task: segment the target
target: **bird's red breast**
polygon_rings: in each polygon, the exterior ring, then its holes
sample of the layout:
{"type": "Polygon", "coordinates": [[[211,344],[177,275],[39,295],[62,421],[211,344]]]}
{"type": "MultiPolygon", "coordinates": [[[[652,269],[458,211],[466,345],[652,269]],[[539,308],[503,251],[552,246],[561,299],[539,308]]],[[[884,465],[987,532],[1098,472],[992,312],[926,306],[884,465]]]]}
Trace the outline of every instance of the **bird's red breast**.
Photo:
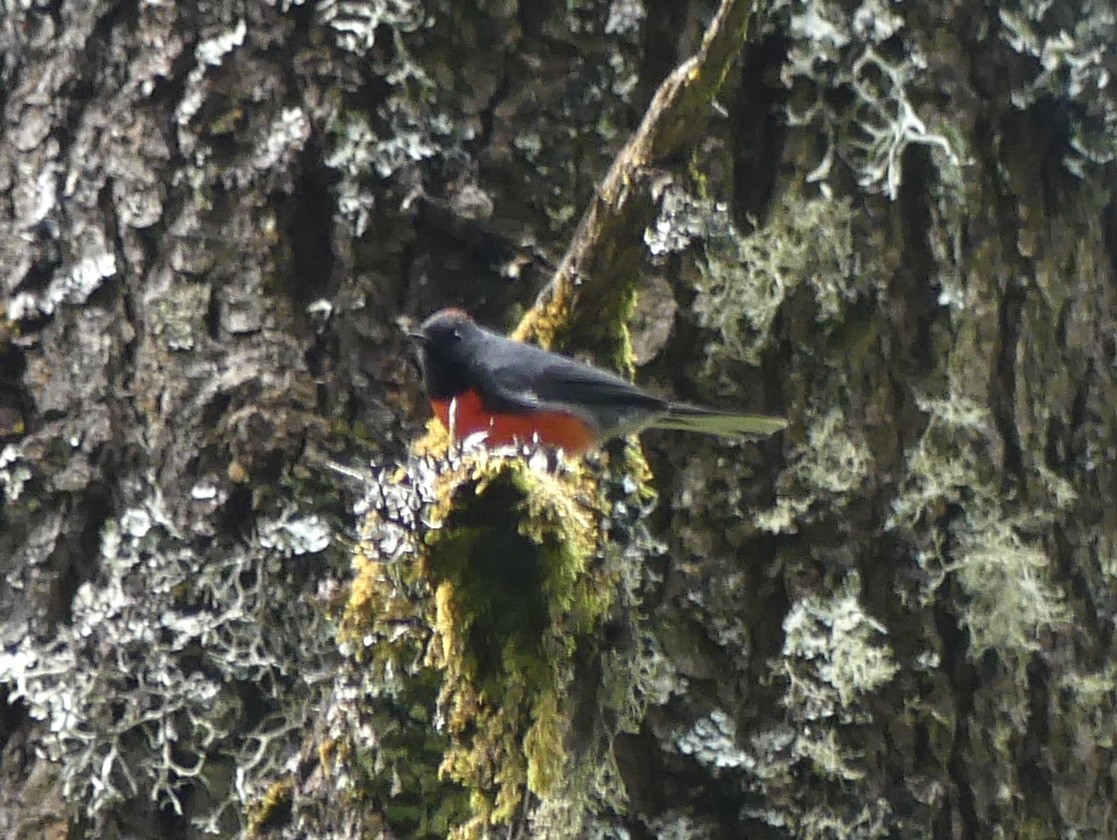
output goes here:
{"type": "Polygon", "coordinates": [[[548,446],[559,447],[570,454],[579,454],[597,445],[596,437],[588,424],[573,414],[551,411],[512,413],[495,413],[487,409],[476,391],[466,391],[456,397],[454,422],[451,428],[450,408],[452,400],[436,399],[431,401],[436,415],[446,429],[453,429],[455,438],[460,441],[474,434],[482,432],[486,434],[485,442],[489,447],[536,440],[548,446]]]}

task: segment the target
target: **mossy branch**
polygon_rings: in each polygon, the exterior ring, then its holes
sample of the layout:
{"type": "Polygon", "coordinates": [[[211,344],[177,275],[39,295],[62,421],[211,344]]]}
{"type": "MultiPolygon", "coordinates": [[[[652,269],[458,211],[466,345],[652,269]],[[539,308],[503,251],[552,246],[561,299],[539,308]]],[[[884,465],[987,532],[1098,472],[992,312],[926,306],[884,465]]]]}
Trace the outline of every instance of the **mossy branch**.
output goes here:
{"type": "Polygon", "coordinates": [[[613,339],[603,343],[615,345],[621,321],[631,305],[637,276],[645,258],[644,231],[654,221],[658,208],[657,168],[695,146],[706,133],[713,111],[712,105],[742,49],[758,0],[724,0],[708,27],[698,52],[675,69],[659,87],[638,129],[618,154],[592,200],[552,280],[513,334],[519,340],[532,340],[547,347],[573,330],[592,338],[613,339]]]}

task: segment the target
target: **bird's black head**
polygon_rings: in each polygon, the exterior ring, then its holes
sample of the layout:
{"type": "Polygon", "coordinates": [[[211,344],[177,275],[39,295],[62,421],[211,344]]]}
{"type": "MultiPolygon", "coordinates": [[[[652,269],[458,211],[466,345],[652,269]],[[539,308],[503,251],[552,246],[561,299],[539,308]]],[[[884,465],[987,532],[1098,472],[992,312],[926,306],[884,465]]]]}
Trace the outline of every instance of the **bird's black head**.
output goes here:
{"type": "Polygon", "coordinates": [[[419,345],[419,355],[426,389],[429,397],[434,400],[450,399],[470,389],[469,372],[473,349],[477,338],[484,333],[465,311],[458,309],[444,309],[428,317],[417,330],[408,334],[419,345]]]}

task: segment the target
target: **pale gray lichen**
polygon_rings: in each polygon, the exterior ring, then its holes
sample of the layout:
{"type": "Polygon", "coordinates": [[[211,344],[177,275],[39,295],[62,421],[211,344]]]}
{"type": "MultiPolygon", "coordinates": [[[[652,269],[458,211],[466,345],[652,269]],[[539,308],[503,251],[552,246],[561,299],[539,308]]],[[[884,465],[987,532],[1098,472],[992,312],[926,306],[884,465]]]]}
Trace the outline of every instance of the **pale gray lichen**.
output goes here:
{"type": "Polygon", "coordinates": [[[647,14],[647,10],[642,0],[613,0],[609,8],[609,12],[604,31],[608,34],[629,35],[633,37],[640,37],[640,28],[647,14]]]}
{"type": "Polygon", "coordinates": [[[859,719],[855,709],[861,698],[888,683],[899,669],[883,639],[887,634],[886,628],[863,610],[857,594],[859,585],[856,576],[850,576],[844,591],[831,596],[811,596],[798,600],[789,611],[783,623],[785,637],[782,664],[775,667],[790,677],[783,703],[807,720],[834,719],[843,722],[859,719]]]}
{"type": "Polygon", "coordinates": [[[246,22],[241,18],[234,27],[209,38],[200,41],[195,48],[195,55],[200,65],[219,66],[227,55],[243,44],[247,31],[246,22]]]}
{"type": "Polygon", "coordinates": [[[715,218],[728,218],[727,208],[722,204],[713,205],[693,195],[679,186],[672,183],[665,186],[660,195],[658,216],[644,232],[644,241],[652,258],[659,261],[671,254],[684,251],[694,241],[705,237],[709,229],[716,226],[715,218]]]}
{"type": "MultiPolygon", "coordinates": [[[[459,147],[474,135],[471,122],[458,113],[454,93],[438,83],[436,72],[424,65],[421,56],[422,32],[435,24],[423,4],[402,0],[376,0],[372,3],[331,0],[316,7],[319,20],[334,32],[339,48],[363,57],[373,48],[379,33],[391,39],[389,58],[375,67],[377,75],[388,85],[388,92],[372,119],[356,111],[338,110],[331,113],[327,127],[330,142],[325,153],[325,164],[340,174],[337,190],[339,213],[357,237],[365,233],[374,203],[375,177],[384,180],[401,178],[404,191],[420,180],[413,172],[422,163],[459,147]]],[[[414,199],[417,193],[404,199],[405,203],[414,199]]]]}
{"type": "Polygon", "coordinates": [[[325,156],[325,165],[338,172],[339,182],[336,188],[339,213],[347,222],[356,237],[365,233],[375,202],[375,178],[390,179],[439,154],[445,144],[454,144],[455,125],[444,113],[431,113],[431,94],[417,95],[408,94],[408,88],[426,88],[434,83],[417,67],[411,67],[405,78],[393,79],[402,89],[382,107],[378,127],[374,129],[366,115],[353,112],[339,112],[332,117],[327,127],[330,144],[325,156]]]}
{"type": "Polygon", "coordinates": [[[796,533],[803,525],[815,520],[818,515],[830,516],[854,500],[860,489],[867,485],[874,473],[874,459],[865,442],[852,436],[850,420],[841,409],[834,407],[819,417],[804,423],[807,430],[807,442],[794,446],[787,459],[789,464],[776,501],[772,507],[756,512],[755,521],[759,529],[773,533],[796,533]]]}
{"type": "Polygon", "coordinates": [[[715,709],[706,716],[699,719],[687,730],[676,736],[674,746],[681,754],[692,757],[701,764],[710,768],[715,772],[749,766],[753,763],[747,751],[738,746],[737,728],[733,720],[722,709],[715,709]]]}
{"type": "Polygon", "coordinates": [[[353,235],[361,236],[366,230],[375,202],[372,186],[366,179],[366,170],[375,153],[377,140],[366,118],[358,113],[335,117],[328,127],[332,140],[332,146],[325,158],[325,165],[337,172],[336,200],[338,212],[347,220],[353,235]]]}
{"type": "Polygon", "coordinates": [[[1113,66],[1117,41],[1117,18],[1110,3],[1096,0],[1085,0],[1078,6],[1071,26],[1059,9],[1048,2],[1022,2],[1015,6],[1004,5],[997,9],[1001,26],[999,37],[1015,51],[1034,60],[1033,73],[1011,91],[1012,104],[1023,111],[1046,98],[1072,102],[1075,107],[1067,110],[1070,136],[1062,164],[1077,177],[1086,177],[1089,168],[1112,163],[1117,157],[1117,107],[1111,94],[1113,66]]]}
{"type": "Polygon", "coordinates": [[[328,547],[332,538],[332,530],[322,517],[317,515],[301,516],[293,513],[264,522],[258,529],[258,539],[264,548],[276,550],[294,556],[319,553],[328,547]]]}
{"type": "Polygon", "coordinates": [[[855,811],[837,814],[827,805],[815,805],[805,808],[798,820],[796,837],[822,840],[873,840],[877,838],[891,838],[896,836],[899,823],[888,801],[882,797],[869,798],[855,811]]]}
{"type": "Polygon", "coordinates": [[[315,6],[318,21],[333,31],[338,45],[343,49],[364,57],[375,45],[377,30],[383,26],[390,32],[410,32],[422,26],[426,18],[426,11],[423,3],[406,0],[325,0],[315,6]]]}
{"type": "Polygon", "coordinates": [[[714,820],[703,820],[701,816],[672,808],[668,808],[648,821],[648,829],[656,840],[711,840],[724,836],[724,828],[714,820]]]}
{"type": "Polygon", "coordinates": [[[62,304],[82,304],[107,280],[116,275],[118,269],[115,256],[109,249],[103,233],[92,230],[85,238],[84,249],[75,261],[57,272],[44,292],[19,292],[7,304],[7,317],[15,321],[51,314],[62,304]]]}
{"type": "Polygon", "coordinates": [[[302,107],[283,108],[258,140],[258,147],[252,164],[258,169],[265,172],[290,170],[293,166],[293,160],[309,139],[311,134],[310,118],[302,107]]]}
{"type": "Polygon", "coordinates": [[[1072,825],[1106,825],[1112,813],[1112,799],[1100,794],[1106,784],[1107,774],[1098,772],[1098,767],[1114,767],[1113,746],[1117,739],[1117,698],[1113,688],[1117,681],[1117,663],[1102,662],[1097,669],[1062,673],[1052,693],[1053,719],[1051,759],[1061,796],[1061,810],[1068,814],[1068,823],[1072,825]]]}
{"type": "Polygon", "coordinates": [[[928,64],[918,45],[906,40],[903,58],[888,58],[881,45],[900,36],[905,25],[897,6],[881,0],[865,0],[853,10],[834,3],[797,2],[791,3],[788,31],[794,38],[781,72],[782,82],[792,94],[786,113],[790,126],[809,126],[826,137],[826,147],[807,181],[819,184],[825,195],[829,193],[828,181],[836,158],[848,166],[862,188],[896,198],[902,178],[901,162],[906,149],[914,144],[927,147],[941,170],[959,170],[962,156],[948,136],[948,127],[929,128],[912,103],[920,98],[913,92],[928,64]],[[832,94],[837,90],[849,91],[853,103],[838,105],[832,94]]]}
{"type": "MultiPolygon", "coordinates": [[[[548,184],[531,190],[556,199],[535,208],[544,226],[563,231],[577,217],[580,200],[570,201],[570,175],[560,163],[575,155],[584,160],[579,173],[604,170],[631,117],[630,99],[638,88],[641,47],[639,20],[645,12],[639,0],[562,6],[544,11],[536,23],[549,45],[540,52],[530,48],[523,55],[519,42],[527,36],[516,3],[421,3],[404,0],[376,0],[370,3],[331,0],[316,7],[317,22],[329,27],[341,65],[354,67],[354,77],[373,75],[383,92],[371,114],[343,103],[324,114],[328,133],[322,156],[341,176],[333,188],[340,196],[339,220],[360,235],[367,229],[374,194],[382,204],[379,212],[408,212],[422,199],[441,207],[453,203],[463,184],[477,180],[477,142],[483,135],[488,157],[506,174],[501,183],[521,185],[504,194],[498,189],[478,205],[467,203],[465,218],[507,232],[502,204],[516,205],[529,182],[543,180],[548,184]],[[556,83],[541,88],[527,75],[514,71],[525,57],[529,68],[542,61],[553,69],[592,43],[585,66],[597,69],[575,86],[558,70],[556,83]],[[450,66],[445,46],[450,41],[466,51],[467,61],[450,66]],[[522,127],[549,124],[543,115],[553,116],[546,133],[522,127]],[[592,125],[591,137],[574,127],[592,125]]],[[[596,179],[589,177],[574,186],[587,191],[596,179]]]]}
{"type": "Polygon", "coordinates": [[[195,48],[194,55],[197,63],[188,75],[184,94],[175,112],[175,121],[179,127],[178,138],[185,152],[192,153],[197,146],[197,139],[193,132],[186,130],[205,100],[206,94],[202,82],[209,68],[220,66],[228,55],[243,45],[247,30],[245,22],[242,18],[232,27],[200,41],[195,48]]]}
{"type": "Polygon", "coordinates": [[[872,757],[865,754],[866,735],[879,725],[872,713],[880,692],[887,689],[901,669],[888,643],[887,630],[862,604],[859,575],[848,574],[834,592],[806,594],[792,602],[783,622],[784,647],[764,665],[763,685],[773,688],[782,713],[766,726],[742,717],[736,704],[701,710],[689,725],[659,736],[667,751],[695,762],[727,788],[737,786],[743,795],[738,802],[742,821],[755,820],[797,837],[882,837],[896,827],[886,800],[866,798],[858,786],[872,769],[872,757]]]}
{"type": "Polygon", "coordinates": [[[792,192],[785,193],[771,211],[764,227],[746,235],[736,228],[727,205],[695,197],[673,183],[662,189],[659,216],[645,232],[645,242],[654,259],[694,247],[698,249],[696,295],[693,309],[702,325],[718,333],[718,339],[707,348],[708,367],[715,372],[724,358],[738,359],[756,365],[770,338],[770,327],[781,307],[796,288],[806,284],[819,304],[818,321],[826,327],[842,323],[847,306],[860,294],[872,293],[872,276],[859,263],[853,247],[853,215],[848,202],[826,198],[805,198],[792,192]]]}
{"type": "Polygon", "coordinates": [[[783,688],[780,702],[787,712],[785,721],[752,734],[745,749],[749,758],[742,766],[749,788],[759,796],[744,808],[742,813],[798,837],[825,837],[870,838],[887,836],[896,828],[888,801],[864,797],[861,789],[849,787],[865,778],[868,759],[862,752],[863,733],[876,725],[868,701],[888,684],[900,670],[886,641],[886,628],[863,609],[860,600],[860,582],[857,574],[850,574],[840,589],[832,593],[807,595],[794,602],[784,621],[785,640],[781,654],[769,663],[770,678],[783,688]],[[825,804],[818,804],[817,788],[833,789],[825,804]],[[804,793],[804,779],[811,779],[812,794],[804,793]]]}
{"type": "Polygon", "coordinates": [[[907,476],[893,504],[888,530],[909,534],[916,542],[916,558],[927,577],[921,597],[931,603],[939,587],[953,574],[969,600],[958,620],[969,632],[970,654],[973,659],[992,649],[1003,657],[1016,657],[1038,649],[1043,633],[1068,621],[1071,616],[1062,592],[1052,581],[1052,561],[1038,536],[1031,536],[1057,512],[1069,508],[1075,496],[1064,481],[1047,482],[1048,496],[1031,506],[1005,497],[989,458],[991,420],[985,408],[970,400],[959,397],[941,400],[922,399],[919,406],[929,414],[928,426],[908,457],[907,476]],[[962,512],[948,523],[949,539],[927,529],[927,523],[936,519],[952,504],[962,512]]]}
{"type": "Polygon", "coordinates": [[[10,700],[24,703],[32,717],[47,723],[41,749],[59,765],[64,796],[77,804],[95,831],[113,819],[114,807],[127,800],[146,800],[183,814],[183,797],[203,786],[212,805],[208,808],[191,799],[195,829],[229,836],[241,824],[246,809],[299,746],[320,696],[321,678],[332,642],[322,614],[301,592],[306,573],[296,558],[325,548],[329,536],[322,521],[287,511],[260,523],[267,537],[202,558],[178,531],[158,492],[152,490],[146,499],[103,525],[98,573],[78,589],[72,601],[72,620],[47,639],[27,634],[17,645],[0,652],[0,682],[10,687],[10,700]]]}
{"type": "Polygon", "coordinates": [[[10,504],[18,501],[22,494],[25,485],[33,476],[32,472],[26,462],[25,456],[17,444],[7,444],[0,453],[0,486],[3,490],[4,501],[10,504]]]}

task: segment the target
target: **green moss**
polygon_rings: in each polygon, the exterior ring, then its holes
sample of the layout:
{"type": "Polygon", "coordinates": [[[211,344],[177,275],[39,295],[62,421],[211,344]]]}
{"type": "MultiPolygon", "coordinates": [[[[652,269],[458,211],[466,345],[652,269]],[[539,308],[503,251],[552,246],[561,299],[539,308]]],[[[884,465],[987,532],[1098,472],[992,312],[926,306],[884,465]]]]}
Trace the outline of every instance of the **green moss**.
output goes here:
{"type": "Polygon", "coordinates": [[[577,656],[590,654],[621,589],[615,564],[603,562],[603,541],[598,524],[607,512],[594,475],[580,466],[546,470],[533,467],[531,460],[479,451],[462,457],[412,459],[409,469],[387,474],[389,484],[414,482],[422,505],[387,503],[363,527],[366,536],[353,558],[355,574],[341,622],[340,638],[361,669],[370,696],[361,704],[375,734],[374,743],[350,742],[335,764],[356,770],[355,796],[383,817],[395,832],[413,836],[481,837],[493,824],[506,824],[522,813],[527,793],[543,800],[594,774],[577,771],[566,741],[574,711],[569,700],[577,656]],[[418,507],[393,525],[385,521],[385,510],[410,511],[418,507]]]}
{"type": "MultiPolygon", "coordinates": [[[[624,548],[613,549],[600,528],[613,512],[600,483],[601,476],[580,462],[542,470],[533,458],[454,450],[442,425],[433,419],[406,466],[381,474],[389,486],[369,489],[375,503],[362,530],[367,535],[354,555],[354,576],[339,638],[365,672],[377,743],[354,745],[337,762],[363,768],[355,789],[396,831],[411,836],[432,836],[436,824],[453,838],[475,838],[522,815],[529,792],[549,814],[582,814],[590,801],[615,804],[624,798],[616,767],[600,749],[577,754],[570,745],[575,661],[600,655],[601,626],[631,582],[622,579],[624,548]],[[403,768],[408,748],[425,759],[403,768]]],[[[635,304],[634,279],[611,290],[609,305],[570,329],[572,299],[556,295],[524,317],[514,337],[543,345],[597,347],[617,370],[633,370],[633,351],[625,323],[635,304]]],[[[620,726],[633,727],[643,707],[640,654],[610,652],[612,664],[596,699],[620,726]]],[[[621,519],[639,520],[652,496],[649,470],[638,445],[628,445],[623,456],[626,504],[621,519]]]]}
{"type": "MultiPolygon", "coordinates": [[[[374,738],[351,737],[331,746],[330,756],[323,756],[325,765],[350,779],[351,798],[356,804],[383,818],[396,835],[418,838],[444,838],[451,827],[469,817],[469,794],[465,789],[439,774],[443,758],[450,745],[450,737],[429,724],[436,713],[440,676],[437,669],[424,664],[427,646],[432,642],[434,611],[430,586],[417,563],[403,562],[387,550],[385,539],[414,550],[419,547],[405,541],[417,531],[413,522],[395,520],[392,509],[372,511],[363,527],[365,535],[353,555],[354,574],[340,623],[339,640],[343,649],[349,651],[359,672],[365,696],[350,714],[360,720],[361,731],[374,733],[374,738]]],[[[384,494],[407,487],[409,476],[402,468],[387,479],[384,494]]],[[[392,499],[406,500],[409,496],[402,494],[392,499]]],[[[411,508],[395,505],[396,512],[411,508]]]]}
{"type": "Polygon", "coordinates": [[[482,825],[508,822],[519,810],[526,791],[544,798],[553,792],[570,760],[562,737],[571,712],[565,701],[578,640],[599,629],[616,596],[616,579],[591,567],[597,545],[593,486],[582,473],[552,474],[533,470],[525,460],[478,456],[462,474],[450,476],[443,490],[446,518],[429,543],[425,572],[435,588],[436,615],[430,662],[444,673],[439,703],[448,712],[447,727],[453,741],[441,768],[444,775],[471,790],[475,821],[461,829],[459,836],[475,836],[482,825]]]}
{"type": "Polygon", "coordinates": [[[571,289],[569,283],[558,286],[559,293],[549,297],[539,305],[532,308],[521,320],[511,337],[519,341],[531,341],[549,350],[555,343],[556,337],[565,334],[570,320],[570,314],[573,301],[568,294],[562,293],[571,289]]]}
{"type": "Polygon", "coordinates": [[[290,778],[274,783],[268,790],[263,799],[255,806],[249,809],[247,835],[251,838],[260,837],[290,821],[292,807],[294,786],[290,778]]]}

